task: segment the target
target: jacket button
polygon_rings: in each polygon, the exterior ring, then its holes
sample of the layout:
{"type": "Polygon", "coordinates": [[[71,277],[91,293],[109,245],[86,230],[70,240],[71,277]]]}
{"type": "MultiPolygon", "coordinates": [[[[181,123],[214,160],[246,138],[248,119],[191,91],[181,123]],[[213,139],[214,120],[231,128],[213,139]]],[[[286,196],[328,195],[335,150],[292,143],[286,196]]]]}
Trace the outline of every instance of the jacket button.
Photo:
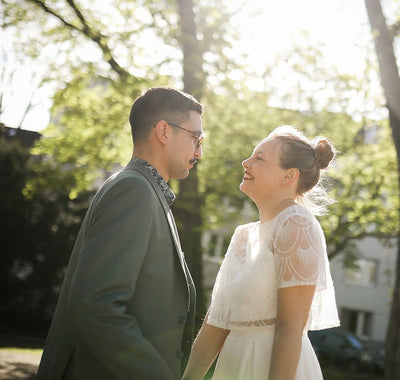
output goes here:
{"type": "Polygon", "coordinates": [[[186,321],[186,317],[182,315],[182,316],[179,317],[179,323],[184,324],[186,321]]]}
{"type": "Polygon", "coordinates": [[[177,358],[182,359],[184,355],[184,354],[183,350],[178,350],[176,353],[177,358]]]}

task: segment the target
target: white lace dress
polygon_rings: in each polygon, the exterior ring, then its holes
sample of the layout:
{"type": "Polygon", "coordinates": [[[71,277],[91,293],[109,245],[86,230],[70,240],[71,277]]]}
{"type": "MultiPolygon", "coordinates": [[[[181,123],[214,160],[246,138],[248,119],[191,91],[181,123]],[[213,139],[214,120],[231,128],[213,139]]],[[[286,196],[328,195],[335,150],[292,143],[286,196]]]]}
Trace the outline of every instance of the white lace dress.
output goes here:
{"type": "Polygon", "coordinates": [[[314,380],[323,379],[320,367],[307,335],[307,331],[323,329],[340,325],[339,321],[323,231],[315,217],[298,204],[286,208],[272,220],[262,224],[255,222],[237,227],[234,233],[215,282],[209,311],[208,324],[230,330],[219,356],[213,378],[219,380],[264,380],[268,377],[277,309],[277,292],[279,288],[303,285],[317,285],[306,327],[303,335],[301,352],[295,380],[314,380]]]}

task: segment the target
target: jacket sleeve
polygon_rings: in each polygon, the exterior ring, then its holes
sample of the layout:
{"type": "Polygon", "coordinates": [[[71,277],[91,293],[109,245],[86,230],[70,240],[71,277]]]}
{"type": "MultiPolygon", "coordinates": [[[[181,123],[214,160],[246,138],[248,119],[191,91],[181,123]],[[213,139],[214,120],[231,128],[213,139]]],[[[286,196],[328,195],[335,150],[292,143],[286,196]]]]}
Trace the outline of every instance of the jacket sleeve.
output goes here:
{"type": "Polygon", "coordinates": [[[145,179],[127,177],[114,184],[96,201],[86,228],[84,241],[79,257],[79,261],[73,280],[69,308],[72,312],[73,323],[80,336],[96,358],[118,379],[147,378],[174,379],[173,373],[165,361],[149,341],[145,339],[135,317],[126,313],[127,302],[134,296],[136,283],[145,257],[148,242],[152,237],[151,229],[155,203],[150,185],[145,179]]]}

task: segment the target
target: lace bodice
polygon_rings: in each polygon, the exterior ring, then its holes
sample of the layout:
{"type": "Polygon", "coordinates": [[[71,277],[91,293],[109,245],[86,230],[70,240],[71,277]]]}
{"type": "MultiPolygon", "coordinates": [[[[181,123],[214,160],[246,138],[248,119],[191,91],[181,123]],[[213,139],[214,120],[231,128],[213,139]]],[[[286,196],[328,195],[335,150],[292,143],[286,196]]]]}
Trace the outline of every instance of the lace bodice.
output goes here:
{"type": "Polygon", "coordinates": [[[316,218],[298,204],[285,209],[273,219],[265,223],[254,222],[236,228],[215,282],[208,318],[208,323],[215,326],[228,329],[256,328],[274,324],[277,310],[277,294],[279,288],[306,285],[317,285],[306,328],[315,330],[339,325],[333,285],[330,273],[323,232],[316,218]]]}

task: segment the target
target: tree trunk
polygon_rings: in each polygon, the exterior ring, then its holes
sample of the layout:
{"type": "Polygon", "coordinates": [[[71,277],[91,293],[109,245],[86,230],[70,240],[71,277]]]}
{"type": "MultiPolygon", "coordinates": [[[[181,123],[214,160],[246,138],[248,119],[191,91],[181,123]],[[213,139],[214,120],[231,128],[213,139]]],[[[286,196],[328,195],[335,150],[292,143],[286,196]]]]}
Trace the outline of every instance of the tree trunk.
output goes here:
{"type": "MultiPolygon", "coordinates": [[[[179,196],[175,205],[175,213],[179,227],[182,244],[196,287],[197,293],[197,312],[196,314],[197,326],[199,326],[206,310],[205,298],[202,281],[202,260],[201,231],[202,221],[201,210],[204,203],[204,197],[199,191],[199,186],[196,166],[191,172],[187,179],[179,182],[179,196]]],[[[181,41],[183,52],[183,75],[184,91],[194,96],[199,100],[201,100],[205,83],[205,78],[202,66],[203,62],[201,49],[196,34],[196,26],[194,17],[193,4],[192,0],[177,0],[180,15],[181,41]]]]}
{"type": "MultiPolygon", "coordinates": [[[[365,0],[368,15],[374,39],[380,72],[381,82],[386,100],[389,113],[389,119],[397,155],[398,170],[400,170],[400,80],[399,73],[394,53],[392,38],[387,28],[380,1],[378,0],[365,0]]],[[[400,235],[398,241],[398,245],[395,286],[393,293],[393,298],[386,340],[385,378],[392,380],[400,380],[400,277],[400,235]]],[[[399,176],[399,189],[400,187],[400,174],[399,176]]],[[[400,219],[399,221],[399,232],[400,230],[400,219]]]]}

